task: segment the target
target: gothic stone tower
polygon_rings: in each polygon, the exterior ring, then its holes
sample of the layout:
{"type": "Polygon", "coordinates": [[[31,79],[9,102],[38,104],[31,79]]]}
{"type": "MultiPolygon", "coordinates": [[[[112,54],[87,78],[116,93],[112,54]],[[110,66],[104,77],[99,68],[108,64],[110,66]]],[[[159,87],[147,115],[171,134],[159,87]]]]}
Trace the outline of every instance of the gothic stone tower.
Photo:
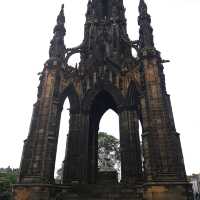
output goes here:
{"type": "Polygon", "coordinates": [[[192,199],[191,188],[187,181],[179,135],[176,131],[171,107],[170,98],[166,91],[163,67],[164,62],[154,44],[151,23],[151,18],[147,11],[147,7],[144,0],[140,0],[138,21],[139,27],[139,40],[131,41],[128,36],[126,27],[125,10],[122,0],[89,0],[87,10],[83,44],[75,48],[65,48],[64,39],[66,31],[64,26],[65,20],[63,6],[57,20],[57,24],[54,29],[54,36],[51,42],[48,59],[41,74],[37,101],[34,105],[32,118],[28,138],[25,140],[20,169],[19,183],[14,187],[14,200],[90,199],[94,200],[98,199],[165,200],[187,200],[192,199]],[[99,174],[97,166],[98,148],[97,143],[99,123],[102,116],[108,109],[114,110],[119,116],[121,164],[121,182],[110,184],[106,186],[98,180],[99,174]],[[65,158],[63,162],[63,179],[60,185],[55,184],[54,177],[54,172],[60,120],[63,104],[67,97],[70,102],[70,113],[69,130],[65,158]],[[69,57],[76,53],[80,53],[81,59],[79,64],[74,68],[68,65],[69,57]],[[139,130],[139,121],[142,126],[142,152],[140,143],[139,130]],[[137,58],[132,55],[132,47],[137,51],[137,58]],[[143,151],[143,159],[140,158],[143,151]]]}

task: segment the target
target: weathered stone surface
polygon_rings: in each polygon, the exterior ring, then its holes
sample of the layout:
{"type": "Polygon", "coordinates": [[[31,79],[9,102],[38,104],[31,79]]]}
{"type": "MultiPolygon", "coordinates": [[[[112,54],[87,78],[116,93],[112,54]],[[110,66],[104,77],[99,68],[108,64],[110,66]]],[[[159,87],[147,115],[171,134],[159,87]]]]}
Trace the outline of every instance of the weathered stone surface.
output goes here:
{"type": "Polygon", "coordinates": [[[193,199],[192,190],[190,184],[184,183],[169,183],[166,182],[164,183],[149,184],[148,186],[144,186],[144,190],[143,195],[144,200],[172,200],[170,199],[179,200],[188,200],[193,199]]]}
{"type": "Polygon", "coordinates": [[[56,186],[40,185],[36,186],[37,185],[30,187],[24,186],[22,187],[16,186],[15,191],[17,194],[14,200],[19,200],[17,199],[26,200],[80,200],[106,200],[104,199],[113,200],[139,200],[141,196],[141,188],[135,188],[131,186],[117,185],[82,185],[66,186],[68,187],[62,186],[56,186]]]}
{"type": "Polygon", "coordinates": [[[54,37],[51,43],[49,60],[45,64],[44,68],[40,75],[40,84],[38,88],[38,98],[34,108],[28,138],[25,140],[20,169],[19,185],[14,187],[14,200],[55,200],[61,199],[122,200],[188,200],[192,199],[191,188],[187,181],[179,135],[176,131],[170,99],[166,89],[161,56],[154,46],[150,15],[147,12],[147,7],[144,0],[140,0],[138,21],[140,28],[140,34],[139,41],[130,41],[126,29],[125,11],[122,0],[95,0],[89,1],[86,17],[84,41],[76,48],[66,49],[64,43],[65,30],[64,25],[64,6],[58,17],[57,24],[54,30],[54,37]],[[112,182],[108,185],[105,180],[98,180],[97,157],[97,141],[99,125],[102,116],[109,109],[114,110],[119,116],[121,163],[121,183],[112,182]],[[64,162],[62,185],[54,185],[54,171],[60,121],[63,104],[68,96],[70,104],[70,118],[66,152],[64,162]],[[75,53],[81,53],[81,62],[74,68],[68,65],[68,59],[75,53]],[[139,134],[139,121],[142,126],[142,150],[139,134]],[[138,57],[132,57],[131,48],[137,49],[138,57]]]}
{"type": "Polygon", "coordinates": [[[97,183],[100,184],[108,184],[106,185],[118,184],[118,176],[117,171],[100,171],[99,173],[98,171],[97,179],[97,183]]]}

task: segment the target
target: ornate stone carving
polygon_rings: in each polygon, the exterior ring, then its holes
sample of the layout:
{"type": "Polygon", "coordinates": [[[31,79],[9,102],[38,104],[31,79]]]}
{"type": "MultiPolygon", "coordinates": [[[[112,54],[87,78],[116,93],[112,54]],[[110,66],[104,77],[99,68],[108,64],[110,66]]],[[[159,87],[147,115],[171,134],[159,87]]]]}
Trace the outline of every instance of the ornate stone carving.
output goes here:
{"type": "Polygon", "coordinates": [[[66,50],[64,42],[64,38],[66,31],[64,25],[65,21],[64,10],[64,6],[63,4],[60,13],[57,18],[57,24],[54,29],[54,36],[52,40],[51,41],[51,45],[49,51],[49,57],[51,58],[55,58],[59,59],[64,60],[66,50]]]}
{"type": "Polygon", "coordinates": [[[84,39],[80,45],[74,48],[65,48],[64,40],[65,32],[64,24],[65,20],[63,5],[57,20],[57,24],[54,30],[54,34],[50,49],[50,57],[40,75],[40,84],[38,90],[38,98],[34,108],[28,137],[25,141],[20,170],[19,183],[14,189],[14,200],[83,199],[110,199],[153,200],[157,199],[162,200],[171,199],[187,200],[192,199],[191,188],[187,181],[179,135],[176,131],[171,105],[170,98],[166,91],[165,80],[162,63],[164,62],[154,45],[150,16],[147,12],[147,7],[144,0],[140,0],[139,11],[140,39],[135,41],[130,41],[126,28],[125,11],[122,0],[89,0],[87,8],[84,39]],[[109,109],[113,110],[119,115],[121,166],[121,183],[116,182],[116,173],[98,173],[97,164],[97,143],[99,124],[102,116],[109,109]],[[63,179],[61,185],[54,185],[54,173],[56,153],[60,121],[63,104],[68,96],[70,104],[70,118],[66,152],[63,164],[63,179]],[[68,59],[75,53],[81,53],[81,62],[74,67],[68,65],[68,59]],[[132,57],[131,48],[135,48],[138,53],[137,57],[132,57]],[[139,122],[142,127],[142,142],[139,136],[139,122]],[[108,181],[106,187],[101,185],[108,181]],[[111,177],[104,182],[106,176],[111,177]]]}
{"type": "Polygon", "coordinates": [[[144,0],[140,0],[139,9],[139,14],[140,14],[138,18],[138,23],[140,27],[139,33],[140,32],[139,44],[141,49],[146,48],[154,49],[153,33],[152,35],[153,30],[150,23],[151,23],[151,18],[149,14],[147,12],[147,6],[144,0]]]}

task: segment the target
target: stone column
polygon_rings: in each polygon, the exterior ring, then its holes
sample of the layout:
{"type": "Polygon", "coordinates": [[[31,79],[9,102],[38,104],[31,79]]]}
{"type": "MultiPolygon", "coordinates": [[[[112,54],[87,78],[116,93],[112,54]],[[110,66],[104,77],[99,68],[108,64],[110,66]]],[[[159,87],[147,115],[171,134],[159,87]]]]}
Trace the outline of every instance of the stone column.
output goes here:
{"type": "Polygon", "coordinates": [[[32,118],[29,132],[29,136],[25,142],[24,149],[21,162],[19,182],[22,183],[30,182],[31,183],[50,183],[54,182],[54,169],[58,134],[60,118],[60,106],[58,101],[54,94],[56,90],[59,90],[59,84],[56,84],[57,74],[59,67],[56,62],[54,66],[49,67],[45,66],[45,68],[40,79],[40,82],[37,102],[34,106],[32,118]]]}
{"type": "Polygon", "coordinates": [[[142,170],[141,153],[139,135],[139,124],[136,111],[130,109],[126,109],[119,113],[120,127],[120,140],[121,160],[122,181],[122,182],[127,183],[134,183],[134,184],[141,180],[142,176],[142,170]]]}
{"type": "Polygon", "coordinates": [[[62,108],[60,106],[60,102],[55,99],[52,102],[50,113],[48,121],[47,134],[48,134],[45,139],[45,144],[43,166],[42,176],[46,178],[49,182],[54,183],[54,176],[55,164],[57,149],[58,140],[60,123],[61,115],[62,108]]]}
{"type": "Polygon", "coordinates": [[[92,115],[90,121],[89,131],[88,140],[88,182],[93,184],[96,183],[97,179],[98,161],[98,133],[97,124],[96,121],[98,120],[94,118],[97,116],[92,115]]]}
{"type": "Polygon", "coordinates": [[[19,178],[18,182],[20,182],[24,181],[24,178],[28,176],[30,177],[32,176],[31,167],[30,162],[31,164],[32,159],[33,143],[34,137],[34,133],[36,129],[37,124],[38,110],[39,105],[37,102],[33,107],[33,111],[31,121],[28,138],[25,140],[24,141],[24,145],[21,159],[20,168],[19,178]]]}
{"type": "Polygon", "coordinates": [[[64,164],[63,173],[63,182],[64,184],[71,183],[75,182],[78,183],[82,182],[83,170],[82,155],[82,151],[84,147],[81,140],[82,117],[82,116],[78,111],[78,113],[71,110],[70,111],[69,130],[68,136],[67,143],[65,158],[63,164],[64,164]]]}
{"type": "Polygon", "coordinates": [[[171,104],[166,91],[163,70],[162,66],[157,58],[150,59],[143,59],[143,68],[144,94],[144,98],[142,104],[143,110],[142,114],[144,123],[143,142],[145,162],[145,172],[149,180],[180,180],[185,181],[185,170],[183,161],[182,152],[179,140],[179,136],[176,132],[172,112],[170,109],[171,104]]]}

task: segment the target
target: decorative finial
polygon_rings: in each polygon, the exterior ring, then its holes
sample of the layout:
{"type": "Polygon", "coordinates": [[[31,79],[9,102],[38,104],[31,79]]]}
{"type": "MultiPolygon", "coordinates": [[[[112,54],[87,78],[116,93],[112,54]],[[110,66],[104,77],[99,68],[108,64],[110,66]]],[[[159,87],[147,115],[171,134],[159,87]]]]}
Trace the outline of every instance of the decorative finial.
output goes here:
{"type": "Polygon", "coordinates": [[[60,24],[64,24],[65,22],[64,9],[64,4],[62,4],[60,13],[59,14],[57,18],[57,23],[60,24]]]}
{"type": "Polygon", "coordinates": [[[88,1],[87,10],[86,17],[91,17],[93,14],[93,5],[91,0],[88,1]]]}
{"type": "Polygon", "coordinates": [[[64,9],[64,4],[62,4],[61,10],[57,18],[57,24],[54,29],[54,36],[52,40],[51,41],[51,45],[49,50],[49,54],[50,58],[57,58],[63,60],[64,60],[66,50],[64,42],[64,38],[66,31],[65,27],[64,26],[65,22],[64,9]]]}
{"type": "Polygon", "coordinates": [[[140,27],[140,37],[139,39],[140,49],[155,49],[154,46],[153,32],[153,28],[151,26],[151,18],[147,11],[147,6],[144,0],[140,0],[139,7],[139,12],[138,23],[140,27]]]}
{"type": "Polygon", "coordinates": [[[147,6],[144,0],[140,0],[139,9],[139,13],[142,14],[147,14],[147,6]]]}

